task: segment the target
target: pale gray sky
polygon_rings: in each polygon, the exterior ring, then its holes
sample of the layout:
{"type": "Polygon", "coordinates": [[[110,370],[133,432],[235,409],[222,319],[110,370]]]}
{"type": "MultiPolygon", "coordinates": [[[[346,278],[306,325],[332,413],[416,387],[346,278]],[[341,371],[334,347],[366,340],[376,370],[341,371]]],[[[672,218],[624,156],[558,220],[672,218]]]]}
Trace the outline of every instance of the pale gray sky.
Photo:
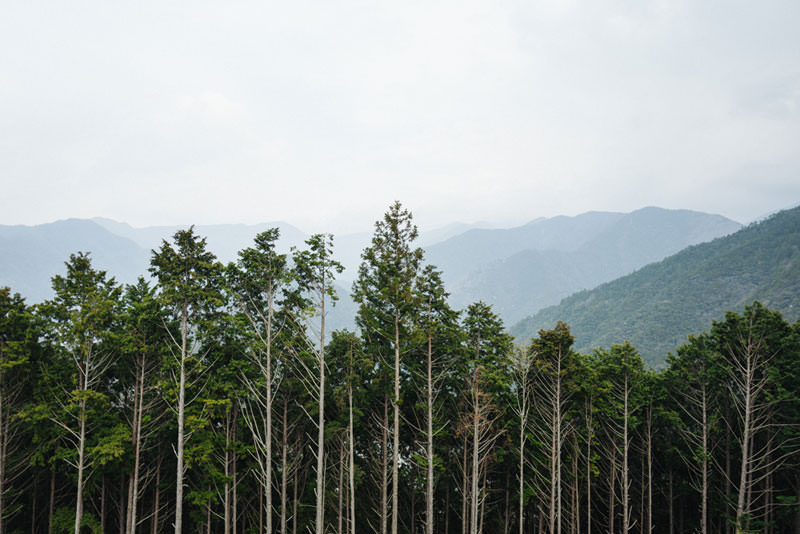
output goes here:
{"type": "Polygon", "coordinates": [[[139,225],[285,220],[307,231],[365,231],[395,198],[413,210],[419,224],[430,227],[456,220],[513,224],[544,216],[599,210],[629,211],[648,205],[717,212],[743,222],[800,201],[800,8],[798,0],[593,0],[496,1],[158,2],[5,2],[0,17],[0,224],[33,224],[69,217],[105,216],[139,225]]]}

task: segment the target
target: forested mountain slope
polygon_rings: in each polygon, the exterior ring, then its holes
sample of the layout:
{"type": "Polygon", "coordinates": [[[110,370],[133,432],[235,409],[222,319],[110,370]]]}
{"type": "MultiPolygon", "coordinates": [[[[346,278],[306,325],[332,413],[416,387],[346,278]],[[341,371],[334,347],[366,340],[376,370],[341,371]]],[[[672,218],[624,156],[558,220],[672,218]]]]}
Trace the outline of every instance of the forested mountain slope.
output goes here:
{"type": "Polygon", "coordinates": [[[629,273],[649,263],[658,261],[687,247],[729,234],[739,229],[741,225],[722,216],[684,210],[671,210],[649,207],[626,214],[592,212],[574,217],[559,217],[531,222],[523,227],[502,231],[472,231],[428,249],[429,260],[442,268],[449,283],[452,304],[459,309],[478,299],[493,305],[509,325],[544,307],[555,304],[565,297],[579,290],[591,288],[629,273]],[[492,254],[501,254],[504,249],[509,256],[481,265],[475,265],[492,254]],[[444,256],[444,250],[450,250],[450,256],[444,256]]]}
{"type": "Polygon", "coordinates": [[[551,328],[559,319],[569,324],[576,339],[576,349],[583,351],[628,340],[640,350],[645,360],[652,366],[662,366],[666,354],[685,341],[687,335],[707,327],[713,319],[720,319],[726,310],[738,310],[754,300],[781,311],[788,320],[796,320],[800,315],[797,303],[800,296],[800,207],[781,212],[759,223],[753,224],[734,234],[686,249],[660,262],[649,265],[631,274],[587,291],[580,292],[519,322],[511,328],[511,333],[521,342],[527,341],[543,328],[551,328]]]}

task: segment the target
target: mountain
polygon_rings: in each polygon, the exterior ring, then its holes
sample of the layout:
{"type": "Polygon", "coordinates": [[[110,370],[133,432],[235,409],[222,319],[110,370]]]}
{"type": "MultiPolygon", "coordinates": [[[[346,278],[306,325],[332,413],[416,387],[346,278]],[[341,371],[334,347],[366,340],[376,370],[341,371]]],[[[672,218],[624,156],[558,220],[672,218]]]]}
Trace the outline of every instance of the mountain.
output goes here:
{"type": "Polygon", "coordinates": [[[511,324],[579,290],[591,288],[629,273],[649,263],[660,260],[688,246],[737,231],[741,225],[724,217],[686,210],[671,210],[649,207],[628,213],[591,212],[574,217],[557,217],[550,219],[538,219],[520,227],[507,230],[472,230],[429,248],[426,252],[427,260],[443,269],[454,308],[462,308],[478,299],[493,305],[507,324],[511,324]]]}
{"type": "Polygon", "coordinates": [[[68,260],[70,254],[80,251],[90,253],[95,267],[106,271],[120,282],[134,282],[139,275],[147,275],[150,252],[131,240],[112,233],[90,220],[69,219],[36,226],[0,226],[0,286],[9,285],[14,292],[18,292],[30,302],[39,302],[52,296],[51,279],[55,274],[63,274],[65,270],[64,262],[68,260]]]}
{"type": "Polygon", "coordinates": [[[800,233],[800,208],[793,208],[748,226],[733,234],[688,248],[662,261],[647,266],[631,274],[586,291],[582,291],[515,324],[509,331],[520,341],[527,341],[543,328],[551,328],[559,320],[569,324],[576,339],[576,350],[583,351],[628,340],[638,348],[647,362],[656,367],[663,364],[665,355],[683,342],[689,334],[707,330],[712,320],[721,319],[727,310],[740,310],[755,299],[781,312],[790,322],[800,318],[800,233]]]}

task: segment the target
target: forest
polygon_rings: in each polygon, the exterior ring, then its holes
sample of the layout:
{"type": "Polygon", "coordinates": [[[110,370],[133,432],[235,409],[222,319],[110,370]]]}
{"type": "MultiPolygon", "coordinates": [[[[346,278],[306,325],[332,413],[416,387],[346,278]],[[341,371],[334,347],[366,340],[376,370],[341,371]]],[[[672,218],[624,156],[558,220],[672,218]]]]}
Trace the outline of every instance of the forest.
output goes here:
{"type": "Polygon", "coordinates": [[[800,325],[757,302],[705,325],[667,356],[667,365],[657,372],[644,364],[636,348],[625,340],[584,354],[575,352],[569,326],[559,321],[519,346],[491,307],[479,301],[459,311],[449,307],[441,271],[425,262],[411,213],[396,202],[376,224],[353,286],[357,332],[326,329],[326,314],[337,301],[333,283],[343,267],[334,260],[334,236],[320,233],[287,255],[277,252],[278,229],[263,232],[227,266],[219,262],[192,228],[176,232],[152,252],[150,268],[135,285],[119,285],[111,274],[93,267],[90,253],[75,252],[52,280],[53,298],[31,306],[9,287],[0,289],[0,533],[106,533],[342,534],[683,533],[800,533],[800,325]]]}

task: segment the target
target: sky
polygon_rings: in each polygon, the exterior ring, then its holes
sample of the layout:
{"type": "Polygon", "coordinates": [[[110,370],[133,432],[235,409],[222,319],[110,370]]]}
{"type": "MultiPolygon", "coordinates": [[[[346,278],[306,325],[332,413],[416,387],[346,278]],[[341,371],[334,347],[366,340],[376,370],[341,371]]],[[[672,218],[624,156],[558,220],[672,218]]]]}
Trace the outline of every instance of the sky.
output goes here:
{"type": "Polygon", "coordinates": [[[30,1],[5,3],[0,24],[0,224],[37,224],[70,217],[108,217],[135,225],[289,222],[308,232],[366,232],[395,199],[410,209],[420,227],[430,228],[456,221],[511,226],[543,216],[572,215],[592,210],[629,211],[651,205],[719,213],[743,223],[800,202],[800,4],[795,0],[569,0],[485,1],[181,2],[30,1]]]}

